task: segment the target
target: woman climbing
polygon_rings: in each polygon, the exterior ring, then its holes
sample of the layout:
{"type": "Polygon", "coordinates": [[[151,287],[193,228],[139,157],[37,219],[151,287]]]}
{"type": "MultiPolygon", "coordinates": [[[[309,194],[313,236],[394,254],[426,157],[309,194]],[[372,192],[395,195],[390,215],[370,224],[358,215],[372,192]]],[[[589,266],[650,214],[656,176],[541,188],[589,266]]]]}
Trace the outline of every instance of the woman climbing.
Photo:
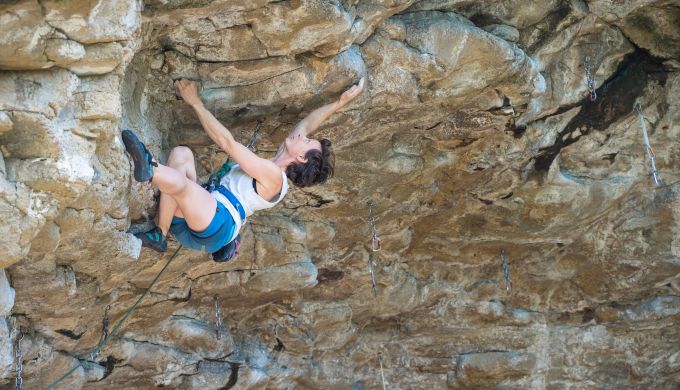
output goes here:
{"type": "Polygon", "coordinates": [[[324,183],[333,174],[334,156],[329,139],[316,140],[309,138],[326,119],[361,93],[365,82],[363,77],[358,83],[343,93],[337,101],[318,108],[297,124],[289,136],[285,139],[272,159],[261,158],[234,139],[233,135],[205,108],[199,96],[196,82],[182,79],[176,83],[179,94],[194,110],[208,136],[237,163],[221,180],[217,190],[209,192],[198,184],[193,154],[187,146],[178,146],[172,149],[166,165],[157,163],[145,146],[131,130],[124,130],[122,136],[127,151],[134,161],[134,176],[136,181],[153,183],[160,189],[158,225],[149,231],[135,235],[142,240],[142,245],[164,253],[167,249],[167,236],[169,231],[183,246],[211,253],[215,261],[228,261],[238,251],[239,231],[246,218],[259,210],[273,207],[280,202],[287,192],[289,178],[296,186],[303,187],[324,183]]]}

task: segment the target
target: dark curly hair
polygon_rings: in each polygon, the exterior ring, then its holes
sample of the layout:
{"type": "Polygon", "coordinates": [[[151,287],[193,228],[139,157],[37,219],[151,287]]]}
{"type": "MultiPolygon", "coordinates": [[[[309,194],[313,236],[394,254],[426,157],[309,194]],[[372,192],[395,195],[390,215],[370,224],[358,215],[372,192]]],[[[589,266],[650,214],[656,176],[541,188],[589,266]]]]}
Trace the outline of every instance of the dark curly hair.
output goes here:
{"type": "Polygon", "coordinates": [[[331,146],[331,141],[325,138],[320,140],[321,150],[313,149],[308,151],[305,156],[308,162],[304,163],[291,164],[287,167],[286,172],[287,177],[298,187],[306,187],[323,183],[329,178],[333,176],[334,170],[334,153],[331,146]]]}

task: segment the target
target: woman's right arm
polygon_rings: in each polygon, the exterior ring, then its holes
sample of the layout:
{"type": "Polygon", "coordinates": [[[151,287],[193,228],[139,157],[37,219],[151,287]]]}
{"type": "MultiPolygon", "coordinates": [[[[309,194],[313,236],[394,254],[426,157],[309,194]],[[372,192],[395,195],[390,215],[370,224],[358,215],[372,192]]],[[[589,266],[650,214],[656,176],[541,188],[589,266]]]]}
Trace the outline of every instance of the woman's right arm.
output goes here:
{"type": "Polygon", "coordinates": [[[219,147],[233,158],[248,175],[256,179],[260,185],[265,186],[265,191],[276,193],[280,189],[282,182],[281,169],[275,164],[269,160],[261,158],[240,143],[236,141],[231,132],[218,121],[205,107],[199,97],[196,83],[189,80],[180,80],[176,84],[180,94],[187,104],[191,105],[204,129],[208,135],[219,147]]]}

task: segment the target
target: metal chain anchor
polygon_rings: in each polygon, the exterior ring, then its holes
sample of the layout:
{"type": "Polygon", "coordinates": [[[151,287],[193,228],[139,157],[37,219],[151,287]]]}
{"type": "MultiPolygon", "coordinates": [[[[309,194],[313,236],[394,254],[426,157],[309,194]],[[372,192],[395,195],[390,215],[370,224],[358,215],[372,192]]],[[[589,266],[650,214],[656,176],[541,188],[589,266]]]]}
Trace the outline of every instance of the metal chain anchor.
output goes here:
{"type": "Polygon", "coordinates": [[[219,341],[220,340],[222,335],[221,310],[218,297],[216,294],[213,298],[214,302],[216,320],[215,321],[215,325],[216,337],[219,341]]]}
{"type": "Polygon", "coordinates": [[[652,172],[652,174],[654,181],[657,186],[663,185],[663,182],[656,168],[655,163],[655,153],[650,143],[645,123],[645,119],[642,112],[640,104],[636,103],[634,106],[634,110],[635,110],[639,118],[642,130],[645,146],[646,151],[652,172]]]}
{"type": "Polygon", "coordinates": [[[591,66],[589,57],[585,57],[584,66],[585,73],[586,83],[588,90],[588,99],[593,103],[597,98],[597,94],[595,88],[595,82],[591,74],[591,66]]]}
{"type": "Polygon", "coordinates": [[[506,292],[510,292],[512,288],[512,282],[510,276],[509,267],[504,250],[502,250],[500,255],[500,259],[502,264],[502,269],[505,279],[506,292]]]}
{"type": "Polygon", "coordinates": [[[15,380],[15,384],[16,390],[21,390],[23,385],[23,380],[22,376],[23,370],[23,352],[21,348],[21,342],[24,338],[24,334],[20,332],[20,337],[17,339],[14,351],[15,357],[15,374],[16,372],[15,380]]]}
{"type": "Polygon", "coordinates": [[[376,225],[376,219],[374,213],[374,205],[372,201],[368,201],[369,213],[369,222],[371,229],[371,251],[369,252],[368,269],[371,276],[372,289],[373,297],[377,296],[377,286],[375,278],[374,263],[374,256],[375,252],[381,251],[381,241],[377,234],[376,225]]]}

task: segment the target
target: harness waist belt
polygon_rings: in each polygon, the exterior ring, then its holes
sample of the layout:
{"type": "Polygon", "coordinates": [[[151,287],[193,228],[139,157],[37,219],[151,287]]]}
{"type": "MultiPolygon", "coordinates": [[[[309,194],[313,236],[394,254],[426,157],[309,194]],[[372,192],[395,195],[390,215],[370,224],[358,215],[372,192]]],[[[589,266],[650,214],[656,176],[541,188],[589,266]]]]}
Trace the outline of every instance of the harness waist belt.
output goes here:
{"type": "Polygon", "coordinates": [[[242,222],[246,220],[246,214],[244,209],[242,205],[233,193],[226,188],[222,184],[215,189],[220,193],[226,197],[238,212],[241,218],[242,222]]]}

